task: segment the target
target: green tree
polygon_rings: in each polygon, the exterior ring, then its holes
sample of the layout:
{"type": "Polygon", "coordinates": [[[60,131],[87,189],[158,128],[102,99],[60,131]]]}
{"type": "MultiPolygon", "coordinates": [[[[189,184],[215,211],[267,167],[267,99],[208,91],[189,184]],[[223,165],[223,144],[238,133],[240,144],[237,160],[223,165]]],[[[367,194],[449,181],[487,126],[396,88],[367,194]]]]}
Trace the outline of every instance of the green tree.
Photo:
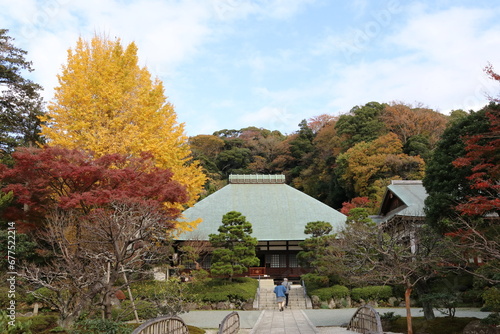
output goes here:
{"type": "Polygon", "coordinates": [[[209,239],[211,243],[215,248],[212,254],[211,273],[215,275],[226,276],[231,280],[234,275],[247,271],[249,266],[258,266],[259,260],[256,256],[255,249],[257,245],[257,239],[251,236],[252,230],[252,226],[240,212],[232,211],[225,214],[222,218],[222,225],[218,228],[219,234],[210,234],[209,239]]]}
{"type": "Polygon", "coordinates": [[[308,125],[306,120],[302,120],[299,124],[299,130],[291,135],[284,141],[283,140],[282,154],[275,159],[275,163],[278,169],[283,172],[292,183],[293,186],[298,189],[302,189],[300,177],[301,172],[311,165],[312,161],[314,147],[313,142],[315,135],[312,129],[308,125]]]}
{"type": "Polygon", "coordinates": [[[13,45],[13,39],[7,35],[8,29],[0,29],[0,139],[0,149],[7,153],[11,153],[16,146],[32,146],[42,141],[40,135],[40,128],[41,124],[39,116],[43,115],[43,103],[39,93],[41,86],[23,77],[23,71],[33,72],[32,63],[25,59],[27,52],[13,45]]]}
{"type": "Polygon", "coordinates": [[[356,106],[352,108],[349,114],[340,116],[336,124],[337,134],[342,137],[342,147],[344,151],[363,141],[367,142],[373,140],[386,133],[385,124],[380,120],[380,116],[386,105],[375,102],[370,102],[362,106],[356,106]]]}
{"type": "Polygon", "coordinates": [[[341,138],[335,129],[336,119],[322,115],[309,120],[310,127],[316,129],[313,141],[313,147],[311,163],[301,171],[300,176],[293,180],[293,185],[309,195],[334,208],[340,208],[343,202],[348,201],[343,187],[339,184],[339,176],[335,170],[335,161],[338,155],[341,151],[341,138]]]}
{"type": "Polygon", "coordinates": [[[332,230],[333,229],[332,225],[328,222],[320,221],[316,221],[314,222],[310,222],[306,224],[304,232],[306,234],[311,234],[313,238],[314,237],[320,237],[329,234],[332,230]]]}
{"type": "Polygon", "coordinates": [[[457,159],[466,156],[466,145],[464,141],[468,137],[483,133],[489,133],[490,121],[486,114],[491,107],[498,113],[498,107],[495,105],[485,107],[481,110],[476,112],[472,111],[466,116],[459,117],[449,124],[448,128],[444,132],[431,159],[428,163],[425,176],[423,179],[423,184],[426,189],[428,196],[425,201],[425,211],[428,222],[434,227],[442,231],[453,229],[449,224],[450,220],[457,216],[456,205],[465,199],[475,195],[478,192],[472,188],[473,181],[468,178],[472,173],[473,165],[457,167],[452,163],[457,159]]]}
{"type": "Polygon", "coordinates": [[[393,179],[421,179],[424,175],[425,162],[419,156],[409,156],[403,153],[402,148],[402,144],[398,137],[393,133],[389,133],[370,142],[360,142],[346,152],[339,155],[337,159],[337,172],[341,177],[345,188],[351,196],[350,197],[366,196],[374,203],[378,203],[381,198],[386,185],[393,179]]]}
{"type": "Polygon", "coordinates": [[[427,137],[422,135],[418,134],[412,136],[408,138],[403,147],[403,152],[410,156],[419,156],[425,160],[423,161],[428,161],[432,155],[431,145],[427,137]]]}
{"type": "Polygon", "coordinates": [[[351,209],[348,214],[346,221],[347,224],[355,224],[353,223],[362,224],[369,224],[374,222],[369,218],[369,213],[367,209],[365,208],[360,207],[356,207],[356,208],[351,209]]]}
{"type": "Polygon", "coordinates": [[[314,271],[318,274],[327,276],[332,280],[336,280],[335,274],[330,270],[325,270],[325,265],[324,261],[328,258],[328,251],[332,250],[331,246],[336,244],[336,234],[330,234],[332,230],[332,226],[330,223],[322,221],[308,222],[303,233],[311,235],[311,237],[307,238],[298,245],[303,249],[297,254],[297,258],[300,264],[303,266],[314,268],[314,271]]]}
{"type": "Polygon", "coordinates": [[[250,149],[246,148],[238,147],[232,147],[231,149],[222,151],[218,156],[216,162],[219,169],[223,175],[227,178],[231,173],[238,174],[247,174],[248,172],[247,168],[251,161],[252,156],[250,149]]]}

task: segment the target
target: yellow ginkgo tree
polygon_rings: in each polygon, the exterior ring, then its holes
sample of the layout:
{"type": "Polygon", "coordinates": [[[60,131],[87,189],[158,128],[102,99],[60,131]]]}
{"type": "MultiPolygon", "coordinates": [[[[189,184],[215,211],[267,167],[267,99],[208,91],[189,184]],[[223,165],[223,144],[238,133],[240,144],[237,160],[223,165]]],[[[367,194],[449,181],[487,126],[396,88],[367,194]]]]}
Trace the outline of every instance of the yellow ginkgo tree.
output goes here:
{"type": "MultiPolygon", "coordinates": [[[[92,151],[97,157],[111,153],[138,156],[143,152],[153,153],[157,167],[170,169],[174,174],[174,179],[186,187],[190,196],[190,205],[195,203],[206,179],[199,165],[191,159],[191,152],[183,124],[177,122],[177,116],[171,103],[167,101],[162,82],[152,78],[147,68],[138,65],[137,46],[131,42],[125,49],[119,39],[110,40],[106,37],[95,35],[90,42],[80,38],[75,48],[68,51],[67,63],[62,68],[62,73],[58,75],[59,84],[55,89],[55,96],[48,106],[48,111],[44,119],[47,123],[42,129],[42,135],[46,137],[48,144],[71,148],[77,148],[92,151]]],[[[182,230],[189,230],[193,227],[188,223],[178,227],[182,230]]]]}

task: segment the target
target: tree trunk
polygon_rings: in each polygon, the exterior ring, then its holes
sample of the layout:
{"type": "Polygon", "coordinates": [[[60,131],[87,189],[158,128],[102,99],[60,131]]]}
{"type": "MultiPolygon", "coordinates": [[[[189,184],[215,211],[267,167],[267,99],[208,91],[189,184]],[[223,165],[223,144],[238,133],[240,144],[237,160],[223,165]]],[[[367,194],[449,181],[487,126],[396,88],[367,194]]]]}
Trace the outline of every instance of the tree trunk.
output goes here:
{"type": "Polygon", "coordinates": [[[407,324],[407,328],[408,334],[413,334],[412,325],[411,305],[411,303],[410,296],[412,291],[412,287],[408,285],[407,285],[405,293],[405,302],[406,310],[407,324]]]}
{"type": "Polygon", "coordinates": [[[106,279],[106,283],[104,286],[103,307],[103,318],[106,319],[110,319],[112,318],[111,307],[111,301],[110,294],[112,286],[111,285],[111,264],[108,260],[107,265],[106,279]]]}
{"type": "Polygon", "coordinates": [[[104,319],[108,319],[108,320],[112,319],[112,313],[111,296],[110,296],[112,292],[108,289],[105,292],[103,306],[104,304],[104,319]]]}
{"type": "MultiPolygon", "coordinates": [[[[422,298],[421,301],[422,307],[424,312],[424,316],[426,320],[431,320],[435,319],[435,315],[433,311],[433,305],[431,301],[425,298],[422,298]]],[[[418,282],[416,286],[416,290],[418,294],[419,298],[424,296],[429,293],[430,293],[429,289],[426,283],[424,282],[418,282]]]]}
{"type": "Polygon", "coordinates": [[[59,326],[66,329],[70,329],[73,325],[75,321],[78,317],[80,313],[81,312],[76,311],[74,312],[69,312],[71,313],[64,312],[60,312],[58,323],[59,326]]]}

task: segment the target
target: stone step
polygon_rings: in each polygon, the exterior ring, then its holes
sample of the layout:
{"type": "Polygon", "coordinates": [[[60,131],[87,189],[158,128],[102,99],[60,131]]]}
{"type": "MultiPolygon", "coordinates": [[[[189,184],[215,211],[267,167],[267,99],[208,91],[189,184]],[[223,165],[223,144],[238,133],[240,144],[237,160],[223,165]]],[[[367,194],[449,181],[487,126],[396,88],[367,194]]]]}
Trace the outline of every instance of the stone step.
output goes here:
{"type": "MultiPolygon", "coordinates": [[[[276,297],[274,293],[274,284],[271,288],[270,282],[266,282],[267,286],[262,284],[260,286],[259,309],[268,309],[274,310],[278,308],[276,301],[276,297]]],[[[289,295],[289,308],[294,309],[303,309],[310,308],[304,295],[304,291],[302,286],[296,285],[292,285],[289,295]]]]}

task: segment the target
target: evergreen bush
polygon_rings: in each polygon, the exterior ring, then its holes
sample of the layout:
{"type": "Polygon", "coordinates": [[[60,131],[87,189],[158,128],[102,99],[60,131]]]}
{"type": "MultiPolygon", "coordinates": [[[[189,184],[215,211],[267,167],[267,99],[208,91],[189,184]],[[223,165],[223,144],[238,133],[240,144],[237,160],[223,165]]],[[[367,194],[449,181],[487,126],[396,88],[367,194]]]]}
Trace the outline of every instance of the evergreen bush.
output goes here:
{"type": "Polygon", "coordinates": [[[351,294],[352,299],[355,300],[360,301],[361,299],[366,301],[369,300],[388,300],[393,294],[392,287],[384,285],[385,286],[371,286],[356,288],[352,289],[351,294]]]}
{"type": "Polygon", "coordinates": [[[86,319],[76,323],[72,332],[72,334],[98,334],[102,333],[111,334],[128,334],[132,333],[133,329],[120,322],[116,322],[108,320],[100,319],[86,319]]]}
{"type": "MultiPolygon", "coordinates": [[[[301,276],[302,281],[303,280],[306,287],[307,291],[313,291],[322,288],[328,287],[329,283],[329,278],[326,276],[319,275],[314,273],[308,273],[301,276]]],[[[310,293],[307,294],[311,295],[310,293]]]]}
{"type": "Polygon", "coordinates": [[[317,289],[312,291],[310,291],[310,295],[314,295],[318,296],[321,301],[328,301],[333,298],[336,299],[345,298],[349,296],[350,294],[349,290],[347,287],[339,285],[335,285],[335,286],[324,288],[317,289]]]}
{"type": "MultiPolygon", "coordinates": [[[[128,300],[126,300],[121,302],[120,306],[112,309],[112,318],[116,320],[123,321],[130,321],[135,320],[135,316],[133,310],[132,303],[128,300]]],[[[136,300],[135,305],[139,318],[143,320],[147,320],[158,317],[158,310],[154,304],[148,301],[144,300],[136,300]]]]}
{"type": "Polygon", "coordinates": [[[485,303],[484,306],[487,309],[493,312],[500,312],[500,291],[497,287],[493,287],[488,289],[483,293],[483,298],[485,303]]]}

